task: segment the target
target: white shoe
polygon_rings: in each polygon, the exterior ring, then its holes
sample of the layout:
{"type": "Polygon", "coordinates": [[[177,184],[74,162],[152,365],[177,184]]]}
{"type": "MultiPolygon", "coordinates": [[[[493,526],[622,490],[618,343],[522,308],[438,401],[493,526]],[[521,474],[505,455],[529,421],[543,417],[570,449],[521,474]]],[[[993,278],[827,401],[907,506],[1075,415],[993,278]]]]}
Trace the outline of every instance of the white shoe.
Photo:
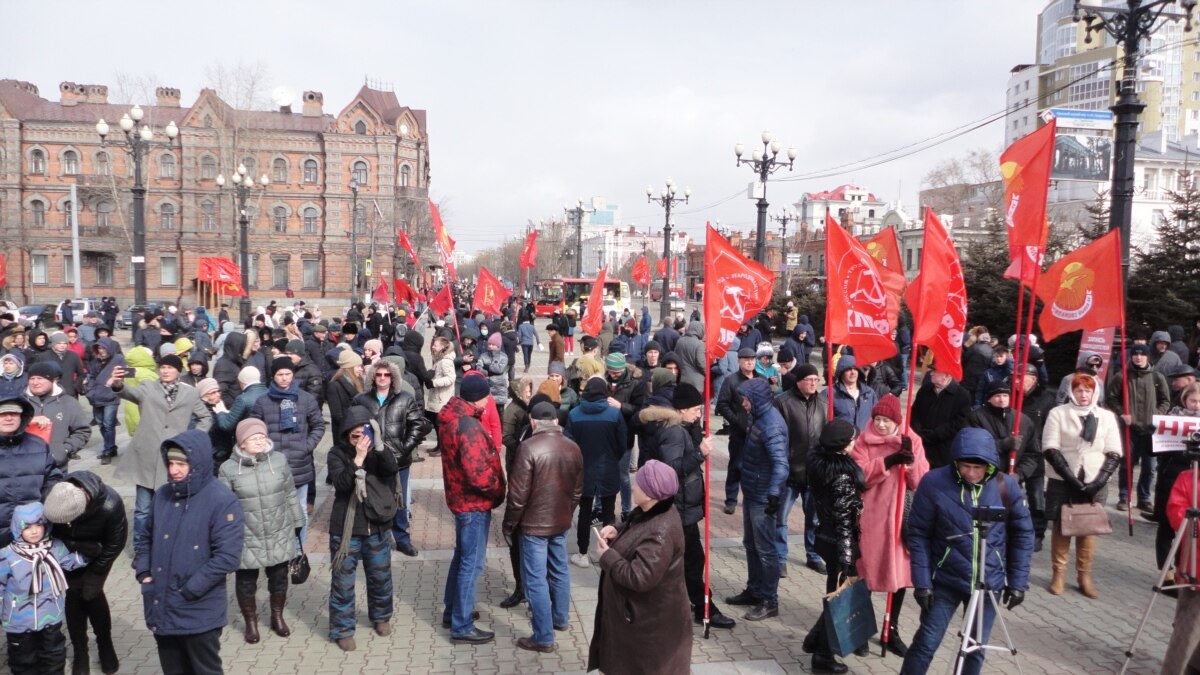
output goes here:
{"type": "Polygon", "coordinates": [[[580,553],[570,556],[570,562],[580,568],[588,568],[591,566],[591,562],[587,554],[580,553]]]}

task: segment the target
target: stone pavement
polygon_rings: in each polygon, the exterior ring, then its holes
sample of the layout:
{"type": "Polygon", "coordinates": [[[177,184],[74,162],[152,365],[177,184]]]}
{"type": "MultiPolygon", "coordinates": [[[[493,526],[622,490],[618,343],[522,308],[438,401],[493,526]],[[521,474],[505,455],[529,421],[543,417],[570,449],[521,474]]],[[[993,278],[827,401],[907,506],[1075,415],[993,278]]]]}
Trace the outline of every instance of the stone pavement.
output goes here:
{"type": "MultiPolygon", "coordinates": [[[[229,587],[229,626],[223,635],[222,654],[229,673],[473,673],[484,675],[511,673],[583,673],[594,619],[599,569],[570,567],[573,588],[570,631],[558,634],[558,650],[549,656],[517,650],[514,640],[531,632],[527,607],[503,611],[497,605],[512,590],[512,574],[499,532],[500,509],[495,514],[486,568],[476,595],[481,627],[497,632],[496,643],[477,647],[452,645],[440,624],[441,599],[453,545],[453,522],[443,500],[439,459],[431,458],[413,468],[413,542],[422,551],[417,558],[394,555],[395,632],[389,639],[375,636],[366,617],[362,578],[360,574],[358,652],[343,653],[327,639],[329,494],[321,476],[318,482],[318,505],[308,544],[314,571],[306,584],[293,588],[286,613],[294,634],[283,640],[267,630],[265,589],[260,588],[260,644],[247,646],[241,638],[242,621],[229,587]]],[[[1146,603],[1153,580],[1153,526],[1139,519],[1131,539],[1114,509],[1115,534],[1101,541],[1095,573],[1103,598],[1088,601],[1071,586],[1064,596],[1052,597],[1044,589],[1049,577],[1048,550],[1035,555],[1030,591],[1024,604],[1013,612],[1004,611],[1025,673],[1116,673],[1146,603]]],[[[733,631],[713,631],[707,641],[697,626],[693,646],[694,674],[810,673],[810,658],[801,652],[801,639],[819,616],[825,578],[805,568],[801,547],[802,515],[797,507],[791,517],[792,544],[789,578],[781,580],[780,618],[755,624],[741,620],[733,631]]],[[[124,673],[159,673],[153,637],[144,627],[140,594],[134,584],[129,548],[115,567],[106,589],[113,609],[114,633],[124,673]]],[[[712,476],[712,594],[723,609],[722,598],[742,590],[745,577],[745,558],[741,542],[741,511],[729,517],[721,512],[726,438],[718,436],[712,476]]],[[[1156,603],[1129,673],[1158,673],[1170,630],[1174,601],[1161,597],[1156,603]]],[[[845,658],[853,673],[894,673],[900,669],[898,657],[880,658],[876,641],[872,656],[845,658]]],[[[116,465],[101,467],[95,459],[98,433],[72,468],[93,470],[110,481],[116,465]]],[[[984,673],[1016,673],[1011,655],[995,651],[988,655],[984,673]]],[[[932,672],[950,672],[956,627],[943,643],[932,672]]],[[[909,597],[900,621],[901,634],[910,641],[916,627],[917,608],[909,597]]],[[[133,486],[114,481],[131,511],[133,486]]],[[[545,352],[535,353],[535,373],[545,373],[545,352]]],[[[321,467],[329,444],[328,433],[317,455],[321,467]]],[[[884,596],[875,597],[876,615],[882,618],[884,596]]],[[[993,634],[993,645],[1002,639],[998,625],[993,634]]]]}

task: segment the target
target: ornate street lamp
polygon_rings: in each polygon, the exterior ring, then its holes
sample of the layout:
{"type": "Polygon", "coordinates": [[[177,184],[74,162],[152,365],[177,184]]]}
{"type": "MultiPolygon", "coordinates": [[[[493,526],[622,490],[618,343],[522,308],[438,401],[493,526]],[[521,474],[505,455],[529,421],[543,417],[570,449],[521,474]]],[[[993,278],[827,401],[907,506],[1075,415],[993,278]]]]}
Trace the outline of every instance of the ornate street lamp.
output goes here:
{"type": "Polygon", "coordinates": [[[740,142],[735,145],[736,166],[750,165],[758,177],[759,189],[755,258],[760,263],[765,263],[765,244],[767,221],[766,183],[770,174],[785,166],[791,171],[798,153],[794,147],[789,147],[786,153],[787,162],[777,156],[782,146],[779,140],[774,140],[770,131],[763,131],[761,135],[763,150],[754,149],[751,159],[743,159],[744,145],[740,142]]]}
{"type": "Polygon", "coordinates": [[[654,197],[654,188],[648,184],[646,191],[648,203],[656,203],[662,206],[665,212],[664,223],[664,259],[666,263],[666,274],[664,275],[660,310],[660,319],[665,319],[670,316],[670,299],[669,301],[671,270],[671,231],[673,224],[671,216],[671,210],[674,205],[682,203],[686,204],[690,198],[690,187],[685,187],[683,197],[676,197],[677,187],[669,176],[658,197],[654,197]]]}
{"type": "MultiPolygon", "coordinates": [[[[249,325],[251,306],[249,294],[250,284],[249,276],[248,223],[247,202],[256,186],[253,177],[247,174],[247,168],[240,163],[229,179],[234,188],[239,220],[241,285],[245,294],[239,299],[239,308],[240,320],[244,326],[249,325]]],[[[271,183],[268,176],[264,173],[259,180],[262,191],[271,183]]],[[[222,174],[218,174],[216,181],[218,188],[223,190],[226,180],[222,174]]]]}
{"type": "Polygon", "coordinates": [[[594,211],[594,209],[585,208],[583,198],[579,197],[574,208],[564,205],[564,212],[568,217],[568,225],[574,222],[576,229],[575,274],[576,278],[582,278],[582,226],[583,214],[594,211]]]}

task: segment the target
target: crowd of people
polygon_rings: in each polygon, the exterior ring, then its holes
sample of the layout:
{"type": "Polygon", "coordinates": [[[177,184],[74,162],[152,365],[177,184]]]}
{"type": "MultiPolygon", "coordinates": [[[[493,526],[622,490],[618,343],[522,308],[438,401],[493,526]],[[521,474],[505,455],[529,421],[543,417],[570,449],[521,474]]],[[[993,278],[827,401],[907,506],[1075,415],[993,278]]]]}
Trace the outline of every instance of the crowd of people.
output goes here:
{"type": "MultiPolygon", "coordinates": [[[[711,405],[729,437],[723,513],[741,512],[746,564],[744,590],[723,600],[753,623],[779,617],[779,580],[789,575],[789,514],[798,502],[804,514],[803,559],[832,592],[854,577],[890,598],[885,647],[903,658],[903,673],[923,673],[979,578],[1013,610],[1028,592],[1031,558],[1050,529],[1051,594],[1064,594],[1072,539],[1078,590],[1089,599],[1102,593],[1092,576],[1099,536],[1063,534],[1063,508],[1107,501],[1110,481],[1118,480],[1118,509],[1136,508],[1158,525],[1157,562],[1162,566],[1186,505],[1180,485],[1191,483],[1186,463],[1170,457],[1156,471],[1150,447],[1154,414],[1200,416],[1199,345],[1184,343],[1180,327],[1133,340],[1125,354],[1082,353],[1075,371],[1052,383],[1035,338],[995,341],[984,326],[969,331],[961,379],[924,358],[906,420],[910,341],[901,327],[896,358],[863,365],[849,349],[830,347],[824,374],[812,360],[822,340],[807,319],[789,302],[778,325],[762,314],[740,328],[727,356],[709,363],[700,313],[652,324],[648,310],[607,314],[597,335],[585,335],[575,312],[554,312],[543,345],[533,306],[510,299],[498,317],[474,311],[463,288],[456,308],[439,318],[423,305],[357,305],[332,318],[302,303],[260,306],[245,327],[203,308],[147,310],[124,341],[113,336],[111,315],[92,312],[31,328],[0,314],[0,521],[12,524],[0,537],[0,576],[10,668],[17,673],[61,671],[66,662],[65,621],[75,673],[90,673],[90,625],[102,673],[119,671],[105,582],[130,537],[125,504],[96,473],[69,469],[98,427],[100,464],[116,463],[116,477],[136,486],[132,528],[133,568],[164,673],[223,673],[219,645],[227,620],[226,582],[231,574],[246,643],[260,642],[257,584],[265,573],[270,632],[286,638],[289,579],[305,575],[304,547],[319,490],[331,499],[329,637],[341,650],[356,650],[356,577],[362,563],[370,625],[380,638],[393,634],[392,555],[418,556],[411,528],[410,475],[414,462],[439,461],[456,540],[443,595],[442,625],[456,644],[491,643],[496,634],[477,624],[476,597],[494,512],[500,508],[515,586],[501,608],[529,607],[532,634],[516,641],[520,649],[551,653],[568,622],[570,567],[599,567],[602,575],[588,666],[606,672],[687,672],[694,624],[729,630],[737,624],[707,596],[702,526],[707,516],[704,467],[715,446],[702,421],[711,405]],[[976,560],[971,514],[982,506],[1004,512],[986,534],[993,557],[976,560]],[[901,612],[909,589],[921,612],[909,647],[901,612]],[[1126,494],[1125,453],[1139,466],[1136,494],[1126,494]],[[535,349],[549,351],[545,379],[530,374],[535,349]],[[328,429],[333,444],[321,467],[316,451],[328,429]],[[119,448],[115,429],[123,424],[130,440],[119,448]],[[1120,360],[1127,360],[1127,404],[1120,360]]],[[[847,672],[822,619],[803,640],[815,672],[847,672]]],[[[1178,623],[1166,664],[1184,672],[1200,641],[1200,623],[1178,623]]],[[[1184,590],[1179,612],[1199,612],[1195,593],[1184,590]]],[[[999,607],[986,606],[982,628],[985,641],[999,607]]],[[[979,672],[984,657],[976,651],[963,672],[979,672]]]]}

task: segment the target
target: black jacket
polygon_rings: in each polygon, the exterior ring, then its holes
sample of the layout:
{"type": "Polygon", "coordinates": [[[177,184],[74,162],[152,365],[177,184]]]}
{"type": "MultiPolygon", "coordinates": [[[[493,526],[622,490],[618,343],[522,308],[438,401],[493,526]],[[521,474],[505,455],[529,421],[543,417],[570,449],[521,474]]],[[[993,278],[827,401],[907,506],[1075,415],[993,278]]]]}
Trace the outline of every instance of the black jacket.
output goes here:
{"type": "Polygon", "coordinates": [[[301,356],[301,360],[294,372],[294,379],[298,382],[301,389],[311,394],[317,401],[319,407],[323,405],[325,398],[325,385],[324,374],[307,353],[301,356]]]}
{"type": "MultiPolygon", "coordinates": [[[[337,440],[329,452],[327,459],[328,475],[335,492],[329,523],[329,536],[343,536],[346,512],[355,491],[356,480],[355,449],[347,439],[347,434],[355,427],[370,423],[376,426],[369,410],[355,405],[349,409],[338,432],[337,440]]],[[[398,469],[395,455],[384,448],[382,441],[383,434],[376,428],[376,445],[366,456],[362,467],[365,472],[379,478],[387,484],[394,486],[398,469]]],[[[351,535],[364,536],[374,533],[387,526],[370,523],[365,515],[365,510],[360,503],[356,506],[351,535]]]]}
{"type": "Polygon", "coordinates": [[[64,543],[70,550],[81,553],[90,561],[83,572],[103,577],[107,576],[126,545],[128,528],[127,516],[123,502],[117,491],[104,483],[99,476],[89,471],[80,471],[67,474],[65,480],[76,485],[86,493],[89,501],[83,513],[72,522],[54,525],[53,536],[64,543]]]}
{"type": "Polygon", "coordinates": [[[396,457],[398,470],[402,470],[410,466],[412,453],[426,437],[431,429],[431,424],[425,416],[423,406],[419,405],[413,396],[402,390],[392,390],[381,406],[373,388],[354,398],[354,405],[367,408],[371,413],[380,427],[383,437],[385,447],[396,457]]]}
{"type": "Polygon", "coordinates": [[[742,408],[742,396],[737,390],[741,384],[749,379],[740,370],[725,378],[717,398],[716,412],[720,415],[729,423],[731,436],[745,438],[749,430],[750,415],[742,408]]]}
{"type": "Polygon", "coordinates": [[[941,392],[937,392],[930,381],[919,388],[913,403],[911,416],[911,428],[921,436],[926,454],[931,470],[949,464],[949,448],[957,432],[965,426],[967,416],[972,406],[972,399],[967,390],[956,381],[951,381],[941,392]]]}
{"type": "Polygon", "coordinates": [[[425,388],[432,388],[431,375],[423,357],[421,353],[424,345],[424,338],[419,332],[410,330],[404,336],[401,343],[406,364],[406,372],[413,374],[425,388]]]}
{"type": "Polygon", "coordinates": [[[635,417],[645,406],[647,388],[643,380],[641,371],[634,366],[627,366],[616,381],[607,380],[610,396],[621,403],[621,413],[626,424],[628,448],[632,449],[636,433],[634,426],[635,417]]]}
{"type": "Polygon", "coordinates": [[[831,452],[819,447],[808,458],[808,486],[817,509],[818,523],[816,534],[819,550],[835,552],[839,563],[844,566],[853,564],[860,556],[859,551],[860,519],[863,507],[862,494],[866,486],[862,471],[852,457],[840,451],[831,452]]]}
{"type": "MultiPolygon", "coordinates": [[[[212,371],[212,377],[217,380],[222,400],[227,408],[231,408],[241,390],[241,386],[238,382],[238,375],[245,363],[242,356],[246,343],[246,335],[238,330],[227,335],[223,344],[221,357],[215,362],[212,371]]],[[[259,373],[265,376],[267,373],[259,373]]]]}
{"type": "MultiPolygon", "coordinates": [[[[1049,411],[1057,405],[1055,392],[1048,390],[1039,383],[1033,390],[1025,394],[1022,404],[1022,412],[1032,423],[1039,450],[1042,434],[1049,411]]],[[[1027,457],[1023,455],[1018,458],[1018,473],[1022,476],[1022,480],[1041,479],[1045,477],[1045,463],[1041,457],[1027,457]]]]}
{"type": "MultiPolygon", "coordinates": [[[[1002,445],[1005,439],[1011,437],[1017,414],[1012,408],[1000,409],[987,403],[969,413],[966,426],[984,429],[990,433],[995,440],[1000,463],[997,469],[1007,474],[1010,462],[1010,453],[1003,451],[1002,445]]],[[[1038,466],[1043,466],[1040,444],[1040,431],[1028,416],[1021,414],[1020,423],[1020,437],[1017,443],[1017,476],[1023,482],[1032,477],[1038,466]]]]}
{"type": "Polygon", "coordinates": [[[807,458],[816,447],[827,417],[827,408],[821,404],[821,398],[818,393],[805,400],[794,387],[774,399],[773,403],[784,419],[788,429],[789,449],[788,454],[789,468],[788,485],[801,490],[807,489],[807,458]]]}
{"type": "Polygon", "coordinates": [[[325,400],[328,405],[331,426],[335,429],[340,429],[345,415],[348,410],[354,403],[354,399],[360,394],[351,383],[341,376],[335,376],[327,384],[325,390],[325,400]]]}
{"type": "Polygon", "coordinates": [[[688,426],[683,424],[680,412],[671,408],[653,406],[645,409],[638,415],[642,422],[651,432],[646,435],[653,437],[655,459],[665,463],[675,470],[679,486],[674,502],[684,527],[698,522],[704,518],[704,459],[688,426]]]}

